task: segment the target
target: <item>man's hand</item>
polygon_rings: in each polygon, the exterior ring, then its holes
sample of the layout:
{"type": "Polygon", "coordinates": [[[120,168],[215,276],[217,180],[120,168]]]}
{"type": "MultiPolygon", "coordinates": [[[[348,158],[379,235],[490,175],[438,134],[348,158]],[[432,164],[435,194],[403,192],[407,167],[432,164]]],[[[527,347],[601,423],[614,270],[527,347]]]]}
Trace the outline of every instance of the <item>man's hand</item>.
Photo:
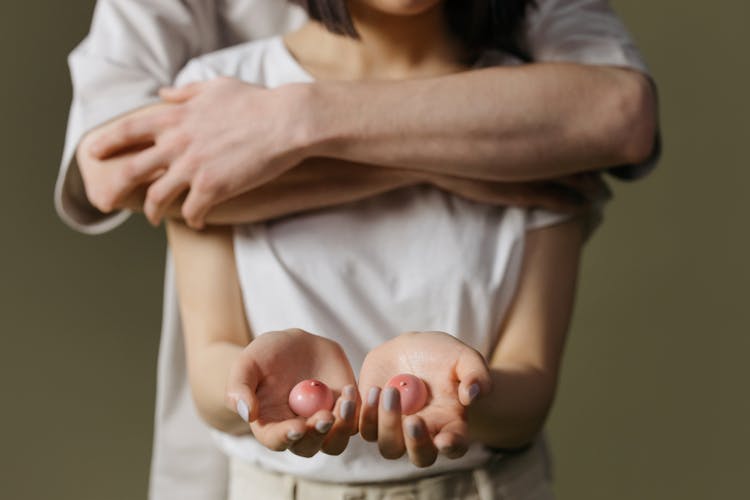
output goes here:
{"type": "Polygon", "coordinates": [[[226,393],[226,406],[248,421],[256,439],[268,448],[278,451],[288,449],[299,456],[310,457],[319,451],[336,456],[346,448],[350,436],[357,433],[357,422],[358,402],[355,377],[346,355],[336,342],[299,330],[286,330],[263,334],[252,341],[244,350],[230,372],[226,393]],[[294,415],[288,404],[289,392],[299,382],[310,378],[319,379],[329,386],[337,399],[333,411],[321,410],[307,419],[294,415]]]}
{"type": "Polygon", "coordinates": [[[468,448],[469,441],[466,408],[481,395],[489,394],[491,387],[490,375],[484,358],[476,351],[448,334],[436,332],[404,334],[383,344],[368,354],[361,369],[359,383],[363,404],[360,420],[360,432],[365,440],[378,442],[381,453],[386,458],[395,459],[407,452],[411,461],[417,466],[424,467],[433,464],[439,452],[454,459],[463,456],[468,448]],[[426,406],[413,415],[402,417],[398,390],[391,388],[380,391],[391,377],[400,373],[409,373],[421,378],[426,383],[429,394],[426,406]]]}
{"type": "Polygon", "coordinates": [[[304,119],[301,106],[297,105],[295,85],[268,89],[241,82],[235,79],[221,77],[210,81],[196,83],[177,89],[164,89],[161,95],[169,104],[145,108],[103,127],[86,139],[86,148],[80,153],[101,160],[135,148],[142,150],[130,158],[120,177],[102,194],[97,187],[100,179],[89,170],[83,176],[93,203],[101,209],[112,209],[137,186],[152,179],[145,198],[144,212],[152,223],[157,224],[171,203],[182,194],[189,191],[181,213],[190,226],[201,227],[207,211],[216,204],[270,181],[301,161],[302,127],[298,126],[304,119]]]}

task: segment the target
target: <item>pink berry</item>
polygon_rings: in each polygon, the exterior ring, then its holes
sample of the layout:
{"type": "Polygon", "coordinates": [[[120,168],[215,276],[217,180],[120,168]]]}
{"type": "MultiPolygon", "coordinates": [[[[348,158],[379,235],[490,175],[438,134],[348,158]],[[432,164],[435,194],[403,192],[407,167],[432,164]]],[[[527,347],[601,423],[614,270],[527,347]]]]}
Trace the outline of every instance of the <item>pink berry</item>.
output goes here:
{"type": "Polygon", "coordinates": [[[300,381],[290,392],[288,402],[289,406],[295,414],[306,418],[311,416],[320,410],[332,410],[334,402],[333,394],[326,384],[318,380],[312,379],[300,381]]]}
{"type": "Polygon", "coordinates": [[[423,380],[411,374],[398,374],[390,379],[387,383],[385,387],[394,387],[400,392],[401,409],[403,415],[410,415],[419,411],[425,406],[428,396],[427,388],[423,380]]]}

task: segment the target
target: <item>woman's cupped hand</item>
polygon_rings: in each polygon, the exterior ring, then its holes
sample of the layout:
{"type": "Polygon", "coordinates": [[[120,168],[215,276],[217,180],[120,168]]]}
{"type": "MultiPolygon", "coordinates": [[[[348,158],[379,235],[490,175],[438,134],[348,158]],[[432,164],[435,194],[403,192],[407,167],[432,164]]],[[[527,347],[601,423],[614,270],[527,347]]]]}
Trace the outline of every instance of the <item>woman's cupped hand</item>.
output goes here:
{"type": "Polygon", "coordinates": [[[336,455],[344,451],[351,436],[359,432],[365,440],[378,442],[380,452],[385,459],[396,459],[407,453],[411,462],[420,467],[430,466],[440,454],[457,459],[466,453],[469,443],[467,409],[478,397],[489,393],[491,383],[486,361],[482,355],[453,336],[440,332],[408,332],[388,341],[369,352],[361,368],[358,385],[345,352],[335,341],[297,329],[265,333],[257,337],[245,349],[231,371],[226,393],[226,405],[248,421],[253,434],[260,443],[273,450],[289,450],[300,456],[309,457],[319,452],[336,455]],[[322,380],[333,392],[335,404],[332,410],[323,409],[306,418],[296,415],[289,404],[289,393],[301,381],[310,379],[322,380]],[[408,415],[402,412],[401,395],[397,389],[387,386],[390,379],[399,374],[411,374],[424,382],[428,394],[423,408],[408,415]]]}
{"type": "Polygon", "coordinates": [[[335,341],[297,329],[263,333],[253,340],[243,351],[230,371],[225,398],[226,405],[247,421],[254,436],[260,443],[272,450],[280,451],[288,449],[299,456],[310,457],[321,451],[332,456],[343,452],[351,436],[357,433],[358,395],[354,373],[342,348],[335,341]],[[316,379],[324,382],[333,392],[334,407],[318,410],[308,417],[300,417],[289,406],[289,394],[301,380],[316,379]]]}

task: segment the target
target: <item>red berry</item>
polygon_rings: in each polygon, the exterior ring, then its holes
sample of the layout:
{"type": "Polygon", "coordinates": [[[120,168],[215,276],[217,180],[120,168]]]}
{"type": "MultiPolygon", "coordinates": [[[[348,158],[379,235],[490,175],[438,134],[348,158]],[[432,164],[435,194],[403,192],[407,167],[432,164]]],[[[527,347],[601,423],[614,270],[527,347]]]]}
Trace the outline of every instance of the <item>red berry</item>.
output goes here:
{"type": "Polygon", "coordinates": [[[394,387],[400,392],[401,409],[403,415],[410,415],[417,412],[423,408],[427,402],[428,394],[427,388],[423,380],[411,374],[398,374],[390,379],[387,383],[385,387],[394,387]]]}
{"type": "Polygon", "coordinates": [[[334,402],[333,394],[326,384],[318,380],[312,379],[300,381],[290,392],[288,402],[289,406],[294,413],[298,415],[306,418],[311,416],[320,410],[332,410],[334,402]]]}

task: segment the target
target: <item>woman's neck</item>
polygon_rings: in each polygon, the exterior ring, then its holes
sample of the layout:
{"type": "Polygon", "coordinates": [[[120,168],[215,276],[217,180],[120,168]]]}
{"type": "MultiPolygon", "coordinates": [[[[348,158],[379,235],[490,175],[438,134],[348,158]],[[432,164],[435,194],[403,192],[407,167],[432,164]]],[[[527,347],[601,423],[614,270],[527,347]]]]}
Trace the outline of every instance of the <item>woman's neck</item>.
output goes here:
{"type": "Polygon", "coordinates": [[[467,68],[461,63],[462,55],[460,44],[447,33],[442,4],[423,13],[410,16],[398,16],[375,11],[358,2],[350,2],[350,11],[354,25],[360,36],[359,40],[330,33],[318,22],[309,22],[297,31],[286,35],[285,43],[295,57],[314,77],[324,80],[401,79],[435,76],[460,71],[467,68]]]}

